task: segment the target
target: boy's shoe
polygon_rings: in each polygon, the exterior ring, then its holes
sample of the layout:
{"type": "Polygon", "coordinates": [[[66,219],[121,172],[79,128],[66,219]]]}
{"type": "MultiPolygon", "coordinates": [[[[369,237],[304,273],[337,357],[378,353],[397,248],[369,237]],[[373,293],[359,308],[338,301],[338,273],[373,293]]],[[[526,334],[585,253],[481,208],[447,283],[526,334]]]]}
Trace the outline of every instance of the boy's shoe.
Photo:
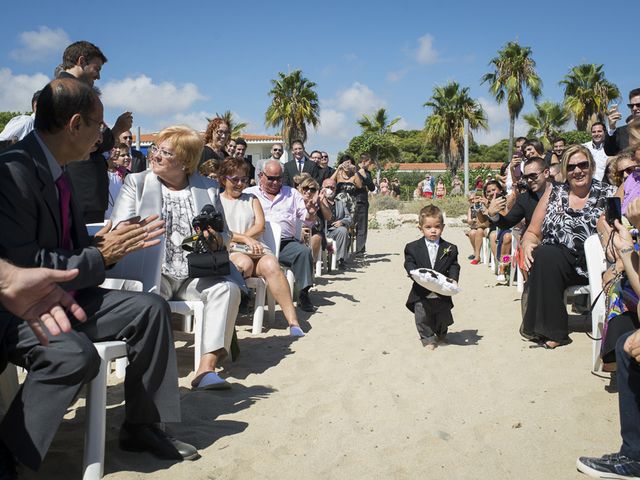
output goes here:
{"type": "Polygon", "coordinates": [[[498,284],[502,284],[506,283],[507,280],[505,275],[503,274],[498,274],[496,278],[496,283],[498,284]]]}
{"type": "Polygon", "coordinates": [[[591,457],[581,457],[577,459],[576,466],[579,471],[593,478],[620,479],[640,479],[640,462],[629,458],[623,455],[617,453],[603,456],[599,458],[591,457]]]}

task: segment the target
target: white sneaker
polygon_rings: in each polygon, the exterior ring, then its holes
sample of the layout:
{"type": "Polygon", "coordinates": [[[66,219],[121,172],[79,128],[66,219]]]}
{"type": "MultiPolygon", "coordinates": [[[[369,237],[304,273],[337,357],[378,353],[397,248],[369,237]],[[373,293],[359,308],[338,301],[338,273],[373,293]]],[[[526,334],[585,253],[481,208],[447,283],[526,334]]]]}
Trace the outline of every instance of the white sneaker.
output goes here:
{"type": "Polygon", "coordinates": [[[506,276],[503,274],[501,274],[496,277],[496,283],[500,284],[505,283],[506,283],[506,276]]]}

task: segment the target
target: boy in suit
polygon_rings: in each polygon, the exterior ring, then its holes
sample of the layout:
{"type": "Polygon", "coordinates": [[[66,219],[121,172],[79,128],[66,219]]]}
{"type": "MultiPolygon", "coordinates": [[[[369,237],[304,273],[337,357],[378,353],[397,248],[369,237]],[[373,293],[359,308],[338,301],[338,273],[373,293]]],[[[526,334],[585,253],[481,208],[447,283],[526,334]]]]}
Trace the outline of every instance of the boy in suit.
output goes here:
{"type": "MultiPolygon", "coordinates": [[[[432,204],[422,208],[419,214],[419,229],[424,237],[407,244],[404,251],[405,258],[404,267],[407,273],[415,269],[422,268],[432,269],[457,282],[459,277],[460,267],[457,259],[458,255],[458,250],[456,246],[442,239],[441,235],[444,228],[444,220],[441,210],[432,204]]],[[[407,308],[414,313],[416,325],[422,343],[428,350],[435,350],[438,341],[444,341],[448,328],[453,322],[451,311],[453,303],[450,297],[437,294],[414,282],[406,304],[407,308]]]]}

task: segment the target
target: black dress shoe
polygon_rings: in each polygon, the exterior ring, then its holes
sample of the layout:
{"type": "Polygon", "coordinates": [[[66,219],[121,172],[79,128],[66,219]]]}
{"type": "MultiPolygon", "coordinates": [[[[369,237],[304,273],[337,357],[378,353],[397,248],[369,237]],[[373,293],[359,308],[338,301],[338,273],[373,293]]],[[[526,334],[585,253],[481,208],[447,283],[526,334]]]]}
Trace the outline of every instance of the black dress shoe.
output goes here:
{"type": "Polygon", "coordinates": [[[119,445],[122,450],[136,452],[141,452],[146,451],[161,459],[176,460],[180,461],[185,460],[195,460],[201,457],[194,446],[178,440],[172,437],[156,426],[151,424],[137,424],[123,423],[120,431],[119,440],[119,445]]]}
{"type": "Polygon", "coordinates": [[[298,307],[303,311],[312,313],[316,311],[317,307],[314,306],[311,301],[308,295],[307,294],[301,293],[299,297],[298,303],[298,307]]]}

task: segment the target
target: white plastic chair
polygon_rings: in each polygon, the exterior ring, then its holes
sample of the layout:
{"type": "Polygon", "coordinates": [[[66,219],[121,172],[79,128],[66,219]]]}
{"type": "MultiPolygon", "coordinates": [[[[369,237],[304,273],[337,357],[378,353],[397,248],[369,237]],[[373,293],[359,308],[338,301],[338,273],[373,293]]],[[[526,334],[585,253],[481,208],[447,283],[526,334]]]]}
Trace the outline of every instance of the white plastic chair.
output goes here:
{"type": "Polygon", "coordinates": [[[598,297],[593,308],[591,313],[592,321],[592,369],[595,373],[601,368],[602,364],[600,353],[601,348],[602,336],[606,311],[605,304],[605,296],[602,292],[602,275],[606,269],[606,261],[604,251],[601,245],[598,235],[594,234],[587,239],[584,245],[587,267],[589,278],[590,302],[593,302],[596,297],[598,297]]]}

